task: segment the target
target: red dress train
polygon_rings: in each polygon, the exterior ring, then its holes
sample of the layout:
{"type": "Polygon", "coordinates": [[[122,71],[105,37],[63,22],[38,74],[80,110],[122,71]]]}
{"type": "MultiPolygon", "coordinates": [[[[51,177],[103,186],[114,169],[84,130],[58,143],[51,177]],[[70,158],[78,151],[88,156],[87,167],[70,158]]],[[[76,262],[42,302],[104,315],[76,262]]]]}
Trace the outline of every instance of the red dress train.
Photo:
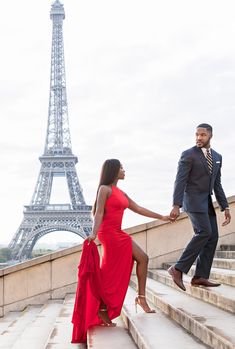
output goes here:
{"type": "Polygon", "coordinates": [[[86,337],[88,328],[102,323],[97,314],[101,300],[105,303],[107,308],[110,319],[114,319],[120,315],[130,278],[133,265],[132,250],[132,239],[128,234],[121,230],[122,219],[124,211],[128,206],[128,200],[125,194],[116,186],[112,186],[112,192],[106,202],[103,220],[98,233],[98,238],[102,245],[103,251],[102,261],[100,266],[98,250],[94,242],[88,243],[88,241],[84,241],[82,254],[79,266],[78,279],[78,284],[72,320],[73,325],[72,343],[79,343],[86,342],[86,337]]]}

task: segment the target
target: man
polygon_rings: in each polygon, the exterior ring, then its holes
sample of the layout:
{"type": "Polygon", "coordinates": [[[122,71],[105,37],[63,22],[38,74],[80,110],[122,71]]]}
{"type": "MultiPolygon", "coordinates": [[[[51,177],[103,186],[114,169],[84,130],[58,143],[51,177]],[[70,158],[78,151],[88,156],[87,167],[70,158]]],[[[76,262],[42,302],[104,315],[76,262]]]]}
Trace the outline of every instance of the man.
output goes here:
{"type": "Polygon", "coordinates": [[[191,281],[191,286],[199,286],[214,287],[221,284],[209,281],[209,277],[215,251],[218,239],[218,230],[215,211],[212,202],[211,196],[213,191],[220,208],[224,213],[225,219],[222,225],[224,226],[230,223],[231,218],[227,200],[221,184],[221,176],[222,156],[210,148],[210,141],[212,137],[212,128],[209,124],[203,123],[196,127],[196,146],[193,147],[183,152],[179,161],[173,196],[173,208],[170,214],[172,218],[176,219],[179,215],[181,206],[186,211],[191,221],[195,234],[174,266],[171,266],[168,270],[174,281],[182,290],[186,291],[182,278],[182,273],[187,273],[196,259],[196,267],[194,276],[191,281]]]}

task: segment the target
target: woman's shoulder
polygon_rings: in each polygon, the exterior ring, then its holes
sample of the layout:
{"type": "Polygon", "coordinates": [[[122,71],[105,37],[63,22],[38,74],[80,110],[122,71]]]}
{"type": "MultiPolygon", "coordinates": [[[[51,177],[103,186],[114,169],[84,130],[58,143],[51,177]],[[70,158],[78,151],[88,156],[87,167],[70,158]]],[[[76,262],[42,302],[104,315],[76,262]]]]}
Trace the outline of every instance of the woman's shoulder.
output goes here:
{"type": "Polygon", "coordinates": [[[111,187],[107,185],[101,185],[99,189],[99,194],[108,195],[110,195],[112,191],[111,187]]]}

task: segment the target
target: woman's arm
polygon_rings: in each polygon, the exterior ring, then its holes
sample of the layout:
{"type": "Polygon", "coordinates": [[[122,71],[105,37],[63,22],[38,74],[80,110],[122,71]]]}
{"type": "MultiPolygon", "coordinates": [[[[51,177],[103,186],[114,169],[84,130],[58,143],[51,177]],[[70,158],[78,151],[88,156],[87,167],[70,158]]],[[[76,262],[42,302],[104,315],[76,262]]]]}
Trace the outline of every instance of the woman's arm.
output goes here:
{"type": "Polygon", "coordinates": [[[107,186],[102,185],[99,189],[97,198],[96,211],[94,217],[92,229],[92,233],[91,234],[88,238],[89,241],[94,240],[96,239],[98,231],[103,219],[105,204],[108,197],[110,196],[111,192],[111,188],[110,188],[107,186]]]}
{"type": "Polygon", "coordinates": [[[134,212],[144,216],[149,217],[155,219],[159,219],[165,221],[173,221],[173,219],[169,216],[165,216],[152,211],[140,206],[127,196],[127,197],[129,201],[129,206],[128,208],[134,212]]]}

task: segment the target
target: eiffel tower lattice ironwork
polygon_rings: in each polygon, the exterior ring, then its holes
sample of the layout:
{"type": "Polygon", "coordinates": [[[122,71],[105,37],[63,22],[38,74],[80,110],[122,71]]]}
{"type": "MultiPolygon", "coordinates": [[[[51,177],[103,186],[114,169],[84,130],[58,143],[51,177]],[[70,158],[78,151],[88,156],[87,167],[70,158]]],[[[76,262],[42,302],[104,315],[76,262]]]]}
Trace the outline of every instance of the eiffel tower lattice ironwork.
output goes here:
{"type": "Polygon", "coordinates": [[[41,163],[41,167],[36,186],[29,206],[25,206],[23,220],[21,224],[9,245],[12,250],[12,255],[14,259],[19,260],[30,258],[34,246],[41,237],[53,231],[70,231],[84,238],[90,233],[92,225],[91,212],[91,206],[86,205],[75,167],[78,158],[72,153],[71,142],[68,119],[65,72],[63,34],[63,21],[65,17],[64,6],[57,0],[51,6],[50,17],[53,23],[51,61],[50,90],[47,134],[46,139],[44,153],[40,158],[41,163]],[[53,182],[53,177],[64,177],[67,183],[70,200],[70,204],[50,204],[51,193],[53,182]]]}

